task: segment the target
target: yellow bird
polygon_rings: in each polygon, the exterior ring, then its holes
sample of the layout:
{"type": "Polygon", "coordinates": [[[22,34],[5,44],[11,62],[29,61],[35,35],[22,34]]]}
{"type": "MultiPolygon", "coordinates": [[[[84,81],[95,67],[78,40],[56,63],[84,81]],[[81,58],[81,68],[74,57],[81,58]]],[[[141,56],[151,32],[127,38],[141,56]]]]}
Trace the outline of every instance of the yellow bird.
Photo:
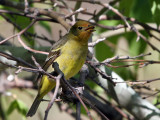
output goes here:
{"type": "MultiPolygon", "coordinates": [[[[54,72],[54,68],[52,67],[52,63],[56,61],[59,65],[60,70],[64,73],[64,76],[67,80],[72,77],[79,72],[79,71],[84,63],[85,62],[88,50],[88,41],[91,35],[94,30],[94,26],[89,23],[90,22],[84,21],[78,21],[72,26],[68,34],[67,34],[60,39],[57,43],[55,43],[51,49],[49,54],[43,67],[43,68],[46,72],[50,73],[54,72]]],[[[50,91],[54,88],[56,84],[55,80],[50,78],[46,75],[42,75],[41,77],[41,81],[39,87],[37,96],[34,101],[30,109],[27,114],[27,116],[33,116],[36,112],[39,105],[43,97],[50,91]]]]}

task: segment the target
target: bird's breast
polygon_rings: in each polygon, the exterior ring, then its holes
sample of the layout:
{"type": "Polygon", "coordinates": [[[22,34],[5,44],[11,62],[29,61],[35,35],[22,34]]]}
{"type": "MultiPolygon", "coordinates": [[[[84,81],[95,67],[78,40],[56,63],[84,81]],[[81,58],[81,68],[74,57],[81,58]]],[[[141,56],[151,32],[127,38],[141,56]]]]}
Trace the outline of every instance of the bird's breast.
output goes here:
{"type": "Polygon", "coordinates": [[[59,65],[59,67],[64,74],[65,78],[68,79],[72,77],[73,76],[78,73],[84,63],[86,59],[88,48],[88,46],[86,45],[82,45],[78,43],[75,41],[71,41],[65,45],[64,46],[61,51],[61,55],[55,60],[59,65]]]}

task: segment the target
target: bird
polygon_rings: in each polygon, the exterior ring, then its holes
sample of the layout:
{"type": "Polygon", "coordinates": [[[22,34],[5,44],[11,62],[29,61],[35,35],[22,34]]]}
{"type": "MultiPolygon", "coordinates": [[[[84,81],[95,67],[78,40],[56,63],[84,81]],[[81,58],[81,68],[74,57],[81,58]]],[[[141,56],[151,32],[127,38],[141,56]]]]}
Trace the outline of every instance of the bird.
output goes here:
{"type": "MultiPolygon", "coordinates": [[[[57,62],[59,66],[59,68],[63,73],[66,80],[67,80],[77,74],[85,62],[87,56],[88,50],[88,41],[92,34],[95,30],[93,25],[87,21],[82,20],[78,21],[70,28],[69,32],[65,35],[52,46],[48,56],[42,68],[47,72],[49,73],[53,73],[54,71],[53,65],[52,67],[53,62],[57,62]]],[[[38,93],[26,116],[28,117],[28,116],[32,117],[36,112],[44,96],[56,86],[56,83],[54,79],[49,77],[46,75],[40,75],[40,79],[41,79],[38,89],[38,93]]]]}

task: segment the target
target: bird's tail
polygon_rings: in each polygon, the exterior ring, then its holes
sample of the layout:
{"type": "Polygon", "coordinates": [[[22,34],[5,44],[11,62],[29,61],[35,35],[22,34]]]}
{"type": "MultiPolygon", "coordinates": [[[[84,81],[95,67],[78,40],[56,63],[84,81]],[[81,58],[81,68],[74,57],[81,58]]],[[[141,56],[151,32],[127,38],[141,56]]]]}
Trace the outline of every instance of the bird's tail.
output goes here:
{"type": "Polygon", "coordinates": [[[41,98],[40,100],[38,94],[34,101],[28,112],[26,116],[28,117],[28,116],[32,117],[36,112],[40,104],[41,100],[41,98]]]}

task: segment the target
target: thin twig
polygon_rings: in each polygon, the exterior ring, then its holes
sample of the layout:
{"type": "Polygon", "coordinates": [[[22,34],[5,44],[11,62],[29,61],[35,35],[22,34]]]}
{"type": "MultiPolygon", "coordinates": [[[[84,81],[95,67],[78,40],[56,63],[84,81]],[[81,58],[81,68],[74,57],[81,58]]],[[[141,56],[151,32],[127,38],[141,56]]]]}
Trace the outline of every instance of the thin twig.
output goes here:
{"type": "Polygon", "coordinates": [[[10,60],[13,60],[26,66],[33,68],[36,68],[34,66],[28,63],[22,59],[21,58],[17,58],[13,56],[8,54],[1,51],[0,52],[0,56],[2,56],[10,60]]]}
{"type": "MultiPolygon", "coordinates": [[[[7,10],[4,10],[0,9],[0,13],[6,13],[11,15],[15,15],[27,17],[33,19],[35,19],[35,16],[34,16],[30,14],[25,14],[20,12],[16,12],[7,10]]],[[[39,21],[42,21],[55,22],[57,23],[57,21],[51,18],[38,17],[36,18],[38,22],[39,21]]]]}
{"type": "Polygon", "coordinates": [[[24,13],[28,13],[29,11],[29,5],[27,0],[24,0],[25,6],[24,13]]]}
{"type": "Polygon", "coordinates": [[[56,98],[60,84],[60,79],[62,78],[63,74],[59,74],[56,78],[56,85],[54,93],[52,98],[48,105],[47,110],[46,108],[45,113],[44,120],[47,120],[48,115],[49,111],[51,108],[56,98]]]}
{"type": "Polygon", "coordinates": [[[110,5],[106,3],[107,4],[100,3],[101,5],[109,9],[110,10],[111,10],[119,16],[125,23],[130,30],[131,28],[131,27],[129,23],[127,22],[126,17],[123,16],[118,10],[114,8],[110,5]]]}
{"type": "Polygon", "coordinates": [[[90,103],[92,102],[88,100],[83,96],[82,95],[83,102],[84,100],[86,104],[87,102],[88,106],[89,104],[91,108],[92,108],[104,118],[106,120],[110,120],[98,109],[97,108],[93,103],[90,103]]]}
{"type": "Polygon", "coordinates": [[[102,100],[106,103],[110,105],[117,111],[125,118],[129,120],[131,119],[127,118],[130,116],[128,116],[119,108],[113,104],[109,102],[101,96],[97,94],[98,93],[93,90],[87,85],[85,85],[85,88],[89,90],[94,96],[96,96],[102,100]]]}
{"type": "MultiPolygon", "coordinates": [[[[25,30],[24,35],[32,36],[31,37],[37,38],[48,41],[49,43],[53,44],[54,42],[54,41],[49,39],[43,35],[42,36],[42,37],[35,34],[33,34],[27,31],[26,32],[25,30]]],[[[1,10],[0,10],[0,14],[6,21],[10,23],[20,31],[22,30],[22,28],[16,24],[16,23],[11,20],[6,16],[2,14],[1,15],[1,11],[2,11],[3,14],[3,10],[1,10]]],[[[35,19],[35,18],[32,14],[32,18],[35,19]]],[[[36,16],[36,20],[39,21],[37,17],[36,16]]],[[[13,13],[10,11],[8,11],[10,15],[10,12],[13,13]]],[[[5,12],[4,11],[4,13],[5,13],[5,12]]]]}
{"type": "Polygon", "coordinates": [[[78,9],[74,12],[72,12],[72,13],[65,16],[65,18],[68,18],[78,13],[80,13],[84,11],[86,11],[86,9],[84,8],[80,8],[78,9]]]}
{"type": "Polygon", "coordinates": [[[144,99],[145,99],[153,96],[159,93],[160,93],[160,91],[157,91],[157,92],[151,95],[144,97],[141,98],[144,99]]]}
{"type": "MultiPolygon", "coordinates": [[[[66,81],[67,80],[63,77],[65,76],[62,76],[62,79],[65,84],[71,89],[74,94],[78,99],[85,109],[87,113],[88,117],[89,115],[90,120],[93,120],[90,113],[88,109],[80,97],[75,90],[69,83],[70,82],[66,81]]],[[[54,63],[53,64],[54,70],[58,73],[63,73],[59,68],[58,63],[56,62],[54,63]]]]}
{"type": "Polygon", "coordinates": [[[111,82],[115,87],[115,84],[112,79],[110,75],[109,77],[105,72],[102,71],[97,67],[93,64],[92,63],[91,61],[87,61],[87,63],[89,63],[92,68],[102,76],[102,78],[104,78],[111,82]]]}
{"type": "MultiPolygon", "coordinates": [[[[64,0],[60,0],[64,5],[68,11],[72,14],[73,12],[73,11],[64,0]]],[[[75,22],[75,15],[71,15],[71,16],[68,17],[72,17],[72,24],[76,23],[75,22]]]]}
{"type": "Polygon", "coordinates": [[[35,53],[45,54],[48,55],[48,52],[41,51],[35,50],[29,47],[21,40],[20,36],[32,26],[36,21],[36,19],[34,19],[29,25],[18,33],[7,38],[1,41],[0,44],[1,44],[12,38],[17,36],[18,38],[18,40],[24,48],[35,53]]]}
{"type": "Polygon", "coordinates": [[[133,81],[129,81],[117,82],[115,83],[127,83],[131,85],[142,84],[144,85],[145,84],[153,82],[158,81],[160,80],[160,78],[154,78],[156,79],[146,80],[140,80],[132,82],[133,81]]]}
{"type": "Polygon", "coordinates": [[[144,36],[132,25],[131,31],[132,30],[136,33],[138,38],[142,38],[152,49],[158,51],[160,54],[160,49],[159,49],[153,45],[149,40],[148,42],[148,39],[144,36]]]}
{"type": "Polygon", "coordinates": [[[81,104],[79,100],[77,100],[76,103],[76,120],[81,120],[80,116],[81,114],[81,104]]]}
{"type": "Polygon", "coordinates": [[[89,115],[90,120],[93,120],[90,113],[88,109],[80,97],[76,92],[72,86],[64,79],[63,80],[68,86],[72,91],[74,94],[75,96],[76,94],[76,96],[79,100],[85,109],[87,113],[88,117],[89,115]]]}
{"type": "MultiPolygon", "coordinates": [[[[29,7],[28,11],[31,13],[35,13],[33,12],[37,10],[40,16],[41,15],[47,16],[55,20],[61,24],[63,26],[64,26],[65,29],[68,30],[70,29],[70,25],[65,21],[63,17],[61,17],[61,15],[54,11],[49,10],[51,11],[49,11],[45,9],[36,8],[32,7],[29,7]]],[[[0,0],[0,4],[11,7],[22,10],[24,10],[24,4],[13,1],[7,0],[4,1],[6,2],[1,2],[0,0]]]]}
{"type": "Polygon", "coordinates": [[[103,38],[99,39],[94,42],[89,43],[88,45],[89,47],[93,47],[100,42],[104,41],[105,39],[106,41],[106,38],[103,38]]]}
{"type": "Polygon", "coordinates": [[[50,53],[46,52],[37,50],[35,50],[27,46],[21,39],[20,35],[16,36],[18,37],[18,40],[23,47],[28,50],[35,53],[45,54],[48,55],[50,53]]]}

